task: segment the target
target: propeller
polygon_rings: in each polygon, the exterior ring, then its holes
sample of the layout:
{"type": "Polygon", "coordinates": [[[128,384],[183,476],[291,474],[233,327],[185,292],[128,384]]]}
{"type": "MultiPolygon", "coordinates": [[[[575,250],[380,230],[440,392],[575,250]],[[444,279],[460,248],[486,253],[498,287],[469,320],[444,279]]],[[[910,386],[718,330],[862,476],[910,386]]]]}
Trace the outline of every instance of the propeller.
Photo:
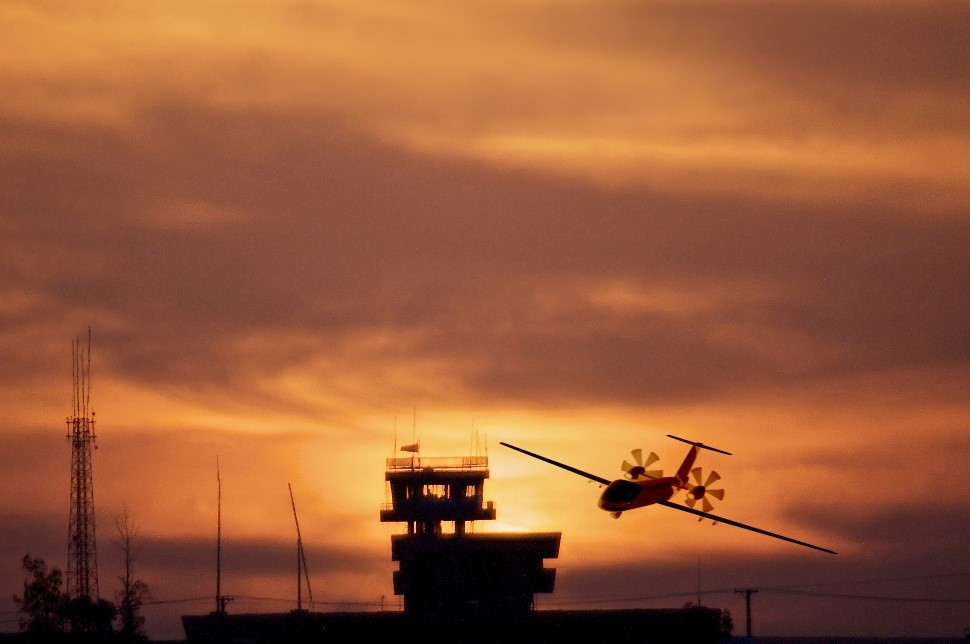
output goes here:
{"type": "Polygon", "coordinates": [[[646,469],[658,461],[659,457],[654,452],[650,452],[646,460],[642,460],[642,450],[638,448],[631,451],[631,455],[635,463],[624,460],[620,468],[626,473],[626,477],[631,480],[636,480],[642,478],[658,478],[662,477],[662,470],[648,470],[646,469]]]}
{"type": "Polygon", "coordinates": [[[701,504],[701,509],[705,512],[710,512],[714,506],[710,499],[712,497],[719,500],[723,500],[725,492],[724,489],[711,489],[710,486],[722,478],[716,471],[711,471],[705,480],[703,476],[703,468],[697,467],[690,471],[696,483],[690,484],[685,501],[688,507],[693,508],[699,501],[701,504]]]}

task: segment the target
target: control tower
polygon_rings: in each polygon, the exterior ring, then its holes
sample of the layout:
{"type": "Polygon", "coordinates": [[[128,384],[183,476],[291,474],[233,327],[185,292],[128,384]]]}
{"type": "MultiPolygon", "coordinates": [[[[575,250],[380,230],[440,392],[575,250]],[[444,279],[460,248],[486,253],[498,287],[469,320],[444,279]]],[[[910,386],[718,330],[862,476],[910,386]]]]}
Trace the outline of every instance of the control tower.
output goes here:
{"type": "Polygon", "coordinates": [[[381,508],[380,521],[407,523],[407,533],[391,537],[392,560],[400,563],[393,576],[394,594],[403,596],[405,617],[413,621],[432,623],[518,622],[530,617],[535,593],[552,593],[555,580],[555,569],[543,568],[543,559],[558,557],[561,533],[478,533],[466,531],[466,522],[494,520],[496,516],[494,503],[484,501],[484,482],[489,476],[487,456],[438,457],[429,458],[418,455],[387,459],[385,478],[390,490],[390,502],[381,508]]]}

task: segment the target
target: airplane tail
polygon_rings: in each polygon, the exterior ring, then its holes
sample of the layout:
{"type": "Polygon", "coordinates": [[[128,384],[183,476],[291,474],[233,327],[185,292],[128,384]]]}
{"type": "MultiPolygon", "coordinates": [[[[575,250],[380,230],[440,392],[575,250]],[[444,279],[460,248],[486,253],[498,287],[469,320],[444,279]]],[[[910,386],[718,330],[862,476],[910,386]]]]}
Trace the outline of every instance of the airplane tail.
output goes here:
{"type": "Polygon", "coordinates": [[[674,439],[691,445],[692,446],[678,470],[676,476],[685,485],[696,458],[698,449],[705,449],[728,455],[733,455],[729,452],[705,445],[703,443],[692,441],[676,436],[667,434],[667,436],[674,439]]]}

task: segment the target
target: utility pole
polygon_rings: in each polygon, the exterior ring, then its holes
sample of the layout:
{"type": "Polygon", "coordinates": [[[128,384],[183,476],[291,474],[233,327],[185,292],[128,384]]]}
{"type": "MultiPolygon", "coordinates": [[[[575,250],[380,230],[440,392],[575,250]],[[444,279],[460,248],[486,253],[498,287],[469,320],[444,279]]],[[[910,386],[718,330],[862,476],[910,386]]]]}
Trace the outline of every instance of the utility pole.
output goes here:
{"type": "Polygon", "coordinates": [[[751,625],[752,621],[751,616],[751,595],[758,592],[758,589],[748,588],[746,589],[735,589],[735,593],[743,594],[745,595],[746,605],[746,638],[749,643],[752,637],[752,630],[751,625]]]}

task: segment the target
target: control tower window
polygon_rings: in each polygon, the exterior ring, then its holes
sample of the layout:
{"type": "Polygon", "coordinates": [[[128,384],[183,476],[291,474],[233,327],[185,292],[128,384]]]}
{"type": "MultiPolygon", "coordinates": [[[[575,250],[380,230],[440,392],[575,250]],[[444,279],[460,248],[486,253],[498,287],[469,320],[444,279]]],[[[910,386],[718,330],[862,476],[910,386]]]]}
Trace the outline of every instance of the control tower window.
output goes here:
{"type": "Polygon", "coordinates": [[[423,486],[423,496],[426,498],[445,498],[446,490],[444,484],[427,484],[423,486]]]}

